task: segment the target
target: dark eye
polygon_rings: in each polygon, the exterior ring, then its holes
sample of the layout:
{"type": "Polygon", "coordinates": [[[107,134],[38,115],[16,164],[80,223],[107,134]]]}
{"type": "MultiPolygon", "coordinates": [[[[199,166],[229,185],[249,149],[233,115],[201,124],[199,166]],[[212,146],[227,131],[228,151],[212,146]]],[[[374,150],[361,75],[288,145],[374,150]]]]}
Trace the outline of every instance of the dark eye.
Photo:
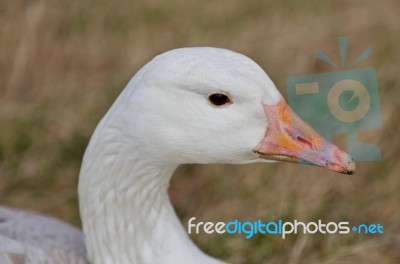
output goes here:
{"type": "Polygon", "coordinates": [[[209,101],[213,104],[217,106],[220,106],[225,105],[231,103],[231,101],[229,97],[226,94],[222,93],[214,93],[209,96],[209,101]]]}

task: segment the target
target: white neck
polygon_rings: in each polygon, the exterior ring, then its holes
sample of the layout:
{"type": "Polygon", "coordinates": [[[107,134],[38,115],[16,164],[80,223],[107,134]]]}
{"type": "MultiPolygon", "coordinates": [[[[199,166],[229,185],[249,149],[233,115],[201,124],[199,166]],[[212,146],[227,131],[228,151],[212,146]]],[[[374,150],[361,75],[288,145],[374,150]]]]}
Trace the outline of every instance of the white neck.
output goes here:
{"type": "Polygon", "coordinates": [[[202,253],[192,242],[182,227],[170,202],[167,191],[171,176],[177,165],[158,163],[141,154],[139,150],[132,153],[127,151],[123,143],[118,141],[119,129],[107,123],[107,115],[96,130],[85,154],[79,181],[79,198],[81,215],[87,248],[89,261],[94,264],[130,264],[134,263],[145,264],[161,264],[200,263],[204,264],[223,263],[202,253]]]}

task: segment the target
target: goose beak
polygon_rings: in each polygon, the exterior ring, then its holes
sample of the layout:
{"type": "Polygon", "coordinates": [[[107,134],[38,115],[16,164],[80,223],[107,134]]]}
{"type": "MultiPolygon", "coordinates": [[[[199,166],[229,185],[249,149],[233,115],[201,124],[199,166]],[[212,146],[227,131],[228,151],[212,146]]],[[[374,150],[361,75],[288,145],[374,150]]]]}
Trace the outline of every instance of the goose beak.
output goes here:
{"type": "Polygon", "coordinates": [[[329,170],[345,174],[355,174],[356,164],[349,154],[326,140],[311,127],[295,114],[283,98],[277,105],[272,106],[262,105],[268,121],[268,127],[264,138],[257,146],[254,150],[255,153],[259,154],[261,158],[271,160],[310,164],[323,167],[329,170]]]}

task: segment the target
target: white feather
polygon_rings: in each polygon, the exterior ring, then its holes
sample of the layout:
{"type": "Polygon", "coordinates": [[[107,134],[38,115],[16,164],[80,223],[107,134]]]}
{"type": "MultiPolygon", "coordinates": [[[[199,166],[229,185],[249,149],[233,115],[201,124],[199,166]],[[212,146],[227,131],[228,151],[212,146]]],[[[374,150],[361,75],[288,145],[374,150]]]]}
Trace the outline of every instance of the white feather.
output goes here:
{"type": "MultiPolygon", "coordinates": [[[[170,51],[158,56],[142,68],[132,79],[95,130],[84,157],[79,179],[79,200],[89,262],[99,264],[126,264],[130,263],[151,264],[208,264],[221,262],[202,253],[191,241],[183,229],[169,201],[167,190],[172,173],[180,163],[233,163],[237,164],[262,161],[252,151],[264,135],[268,123],[262,108],[262,104],[274,105],[280,101],[281,96],[270,79],[256,63],[245,56],[228,50],[213,48],[184,48],[170,51]],[[222,91],[229,95],[233,103],[228,106],[216,107],[209,102],[208,95],[222,91]]],[[[85,254],[82,236],[69,226],[59,223],[53,224],[58,228],[50,232],[58,241],[53,245],[46,243],[44,227],[38,221],[50,223],[54,220],[26,214],[26,218],[37,217],[30,225],[36,226],[39,243],[31,243],[31,239],[23,239],[19,236],[13,237],[0,229],[0,234],[19,243],[11,250],[0,243],[0,250],[23,254],[35,247],[40,256],[48,254],[48,259],[60,252],[78,260],[85,254]],[[69,235],[65,230],[73,230],[69,235]]],[[[11,222],[10,230],[18,230],[18,225],[25,226],[27,222],[11,222]]],[[[72,263],[64,260],[60,257],[57,263],[72,263]]]]}

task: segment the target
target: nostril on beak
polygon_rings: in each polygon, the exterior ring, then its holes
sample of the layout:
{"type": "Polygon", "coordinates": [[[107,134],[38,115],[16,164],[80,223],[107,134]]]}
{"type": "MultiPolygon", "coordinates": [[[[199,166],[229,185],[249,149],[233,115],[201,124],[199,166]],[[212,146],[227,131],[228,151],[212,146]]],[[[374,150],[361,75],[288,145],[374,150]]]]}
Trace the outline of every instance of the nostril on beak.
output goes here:
{"type": "Polygon", "coordinates": [[[296,138],[297,141],[301,142],[301,143],[309,148],[313,148],[313,144],[308,140],[302,137],[298,136],[296,138]]]}

